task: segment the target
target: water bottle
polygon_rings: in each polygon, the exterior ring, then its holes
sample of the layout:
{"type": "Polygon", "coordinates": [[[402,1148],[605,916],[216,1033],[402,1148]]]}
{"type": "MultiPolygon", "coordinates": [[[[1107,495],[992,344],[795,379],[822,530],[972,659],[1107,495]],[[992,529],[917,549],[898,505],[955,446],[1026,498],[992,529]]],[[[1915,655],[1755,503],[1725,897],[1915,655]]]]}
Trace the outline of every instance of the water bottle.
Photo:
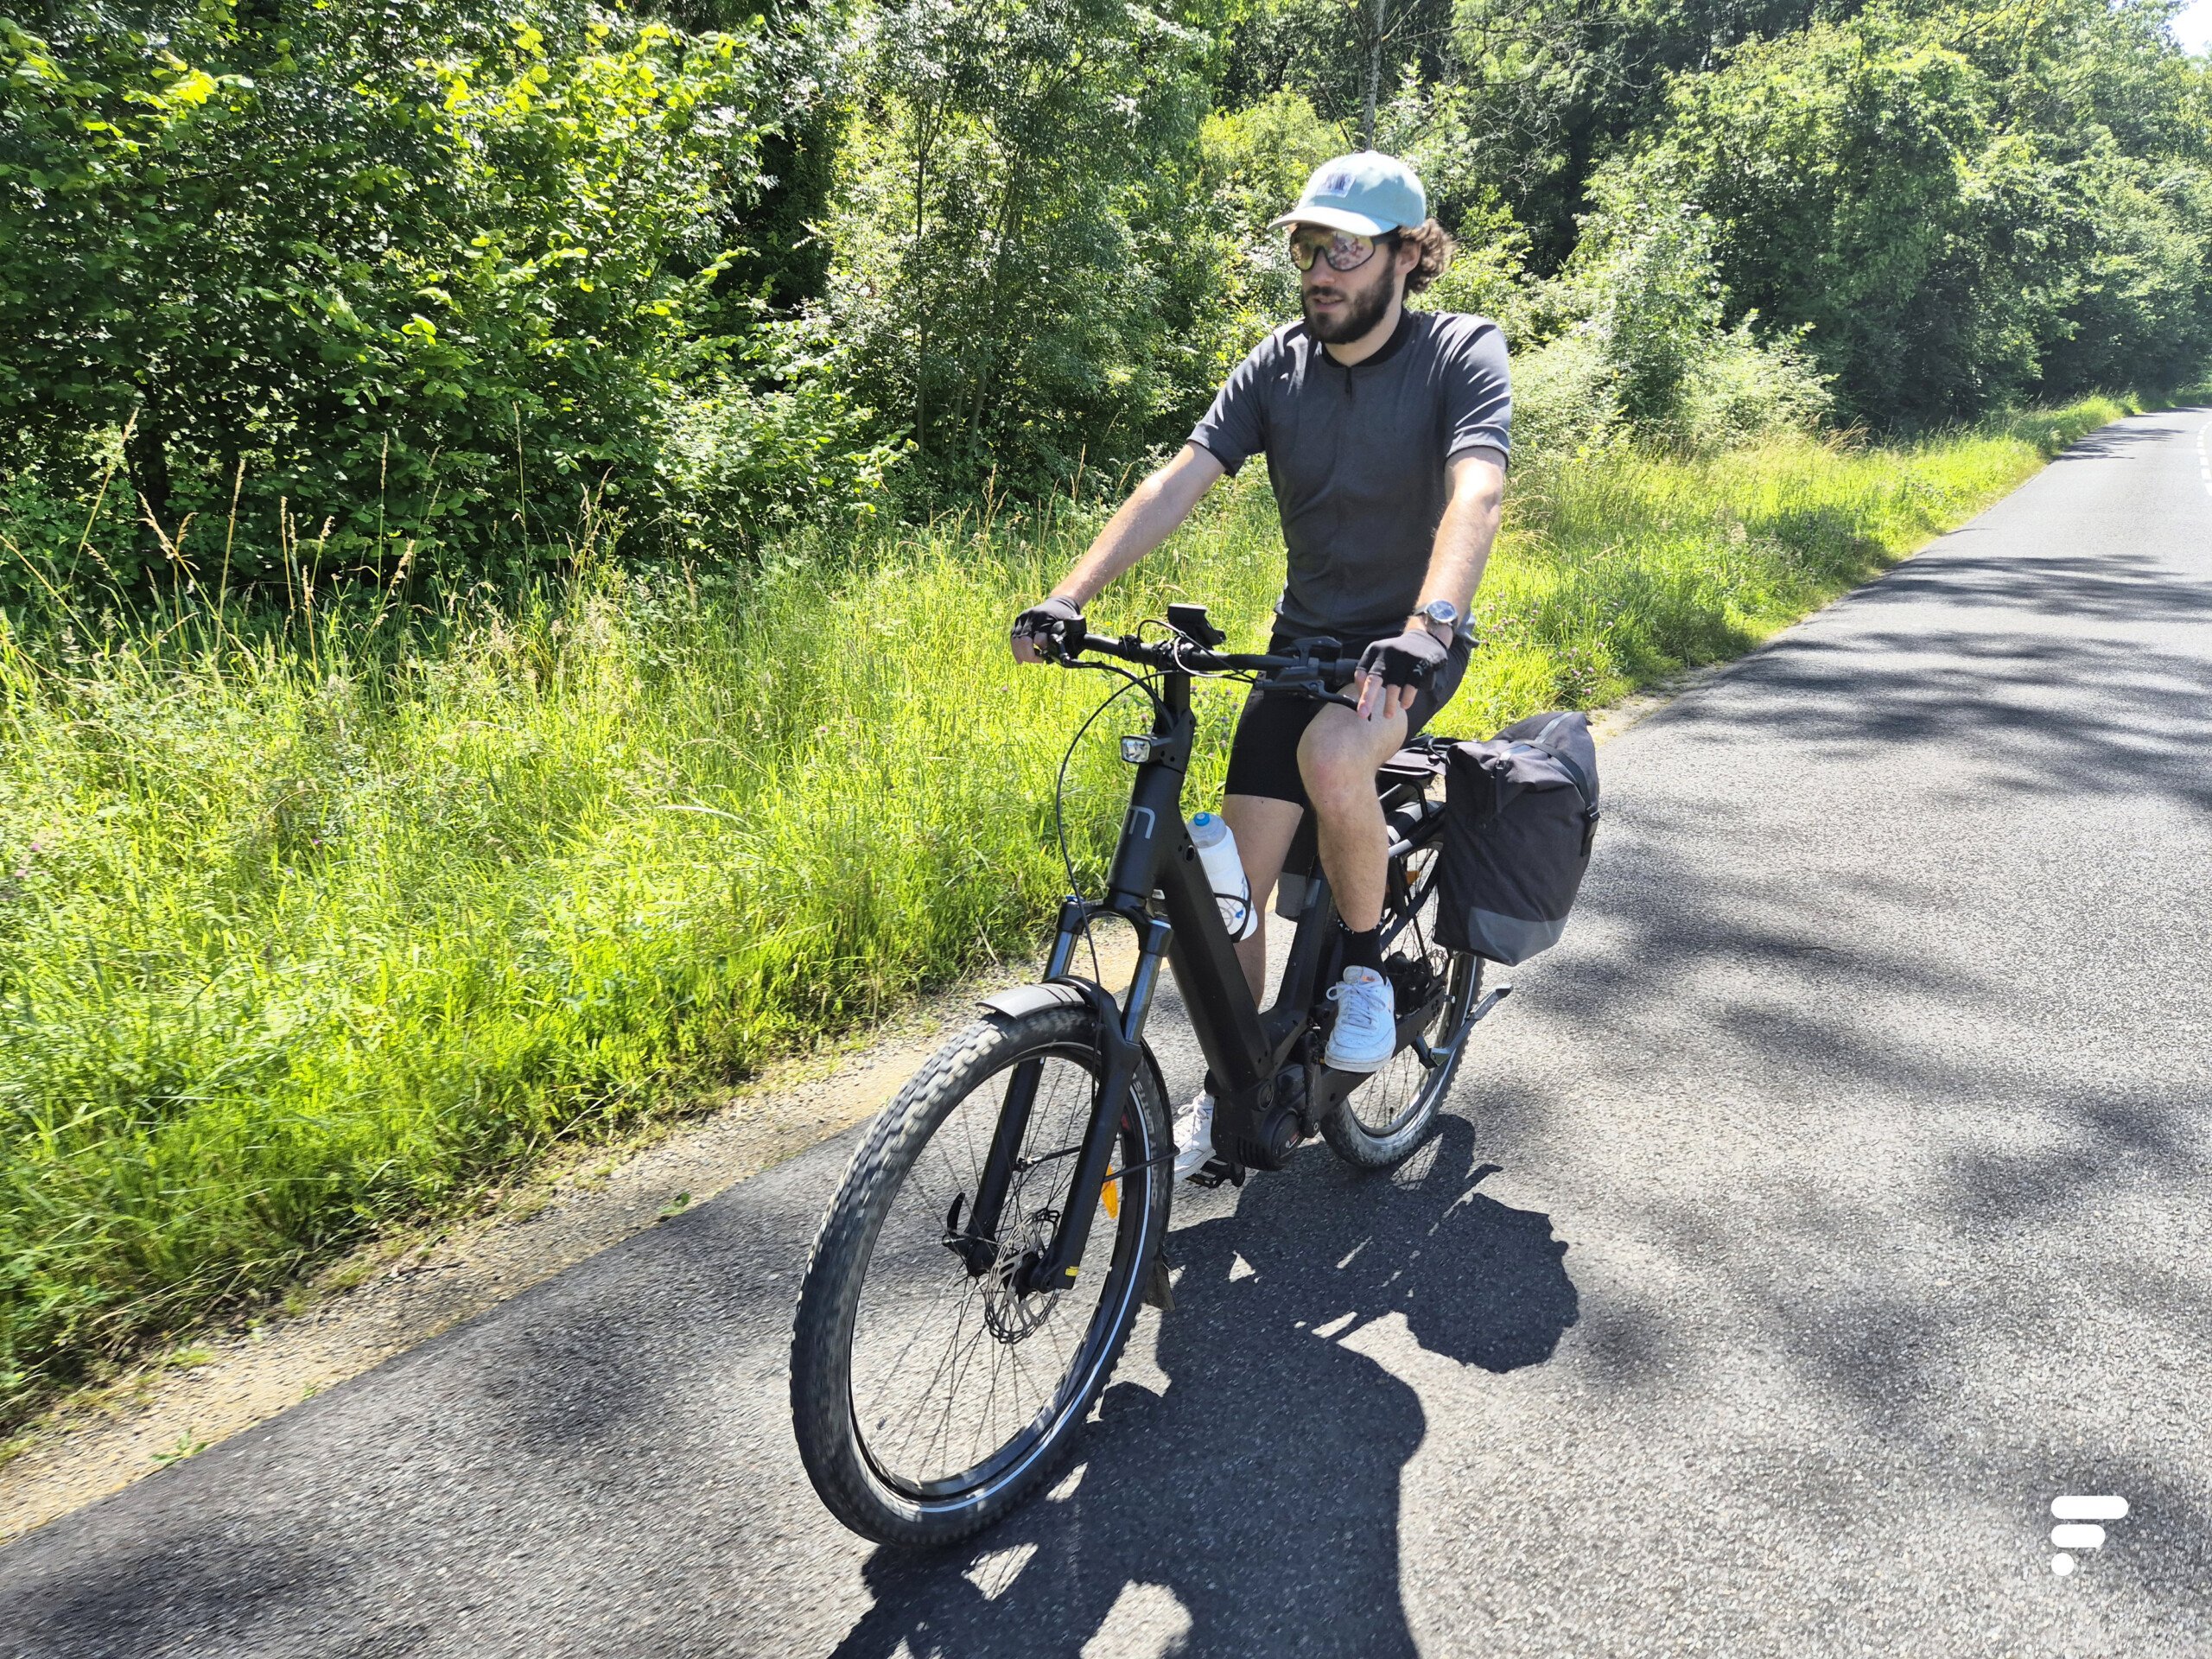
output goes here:
{"type": "Polygon", "coordinates": [[[1249,885],[1231,830],[1219,817],[1202,812],[1190,822],[1189,833],[1230,938],[1236,941],[1250,937],[1259,924],[1257,907],[1251,902],[1249,885]]]}

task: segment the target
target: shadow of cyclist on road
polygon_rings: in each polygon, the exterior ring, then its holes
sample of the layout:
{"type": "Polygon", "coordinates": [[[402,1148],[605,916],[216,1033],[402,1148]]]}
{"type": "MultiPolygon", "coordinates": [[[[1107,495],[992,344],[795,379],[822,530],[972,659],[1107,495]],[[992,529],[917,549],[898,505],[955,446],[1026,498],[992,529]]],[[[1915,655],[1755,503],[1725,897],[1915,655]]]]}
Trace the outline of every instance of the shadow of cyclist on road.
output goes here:
{"type": "Polygon", "coordinates": [[[1164,1395],[1131,1381],[1110,1388],[1083,1443],[1080,1474],[963,1548],[929,1556],[878,1550],[863,1570],[876,1602],[836,1650],[839,1659],[887,1659],[904,1644],[912,1659],[1065,1656],[1105,1653],[1412,1655],[1414,1649],[1399,1599],[1400,1471],[1421,1444],[1427,1421],[1415,1389],[1344,1341],[1357,1330],[1395,1313],[1428,1351],[1494,1372],[1544,1362],[1578,1316],[1578,1300],[1547,1216],[1497,1204],[1476,1190],[1494,1166],[1472,1166],[1470,1127],[1446,1117],[1432,1141],[1389,1178],[1360,1177],[1312,1148],[1288,1173],[1255,1178],[1233,1213],[1172,1234],[1179,1307],[1159,1323],[1156,1362],[1170,1380],[1164,1395]]]}

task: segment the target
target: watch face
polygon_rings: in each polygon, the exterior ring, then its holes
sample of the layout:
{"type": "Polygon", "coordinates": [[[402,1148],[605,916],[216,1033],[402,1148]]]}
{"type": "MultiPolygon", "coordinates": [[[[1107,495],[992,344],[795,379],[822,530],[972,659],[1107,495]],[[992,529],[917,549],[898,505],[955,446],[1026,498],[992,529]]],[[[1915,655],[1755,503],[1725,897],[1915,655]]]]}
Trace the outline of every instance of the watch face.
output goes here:
{"type": "Polygon", "coordinates": [[[1429,620],[1447,626],[1455,626],[1459,618],[1457,609],[1450,601],[1435,601],[1424,607],[1421,613],[1429,620]]]}

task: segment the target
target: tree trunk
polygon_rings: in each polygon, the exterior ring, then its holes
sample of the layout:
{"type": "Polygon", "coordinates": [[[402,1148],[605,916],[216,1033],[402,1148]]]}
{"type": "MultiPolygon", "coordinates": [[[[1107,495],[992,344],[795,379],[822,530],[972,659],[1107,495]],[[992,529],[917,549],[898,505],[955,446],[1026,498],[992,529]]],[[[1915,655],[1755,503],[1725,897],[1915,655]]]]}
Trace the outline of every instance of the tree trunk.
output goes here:
{"type": "MultiPolygon", "coordinates": [[[[156,403],[149,397],[141,406],[131,426],[125,447],[125,462],[143,512],[167,530],[170,525],[171,480],[166,452],[166,436],[156,403]]],[[[149,528],[142,526],[139,540],[149,551],[158,547],[159,539],[149,528]]]]}
{"type": "MultiPolygon", "coordinates": [[[[932,99],[917,129],[914,189],[915,213],[913,237],[905,264],[911,280],[918,282],[922,275],[926,249],[927,195],[930,162],[938,129],[939,102],[932,99]]],[[[925,302],[918,309],[917,318],[913,435],[917,456],[925,461],[929,453],[927,418],[931,308],[925,302]]]]}
{"type": "Polygon", "coordinates": [[[1020,233],[1021,221],[1019,212],[1010,214],[1001,239],[1001,246],[995,252],[989,287],[990,297],[983,334],[983,351],[978,365],[963,439],[971,442],[980,425],[980,418],[997,365],[1000,331],[1004,323],[1004,288],[1001,277],[1005,245],[1020,233]]]}
{"type": "Polygon", "coordinates": [[[977,429],[996,364],[999,329],[1002,327],[1005,294],[1004,273],[1008,250],[1018,242],[1023,229],[1029,171],[1027,149],[1013,145],[1007,193],[1001,205],[987,287],[988,300],[981,353],[962,437],[963,443],[971,442],[977,429]]]}
{"type": "Polygon", "coordinates": [[[1372,149],[1374,143],[1381,63],[1387,29],[1387,0],[1372,0],[1373,21],[1365,95],[1360,131],[1361,149],[1372,149]]]}

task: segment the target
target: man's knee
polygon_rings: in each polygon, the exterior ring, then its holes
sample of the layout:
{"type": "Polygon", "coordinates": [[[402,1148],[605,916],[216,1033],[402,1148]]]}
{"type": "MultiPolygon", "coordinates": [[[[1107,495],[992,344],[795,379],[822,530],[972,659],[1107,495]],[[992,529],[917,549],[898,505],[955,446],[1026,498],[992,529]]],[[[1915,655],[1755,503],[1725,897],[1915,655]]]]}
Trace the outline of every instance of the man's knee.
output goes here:
{"type": "MultiPolygon", "coordinates": [[[[1319,719],[1310,727],[1300,751],[1300,772],[1308,793],[1319,811],[1338,804],[1356,804],[1375,798],[1375,780],[1378,767],[1398,746],[1388,734],[1350,719],[1325,725],[1319,719]]],[[[1387,723],[1394,728],[1403,726],[1402,719],[1387,723]]]]}
{"type": "Polygon", "coordinates": [[[1317,755],[1302,766],[1301,772],[1309,795],[1319,811],[1325,814],[1349,801],[1357,801],[1363,788],[1371,793],[1371,772],[1358,766],[1357,759],[1332,753],[1317,755]]]}

